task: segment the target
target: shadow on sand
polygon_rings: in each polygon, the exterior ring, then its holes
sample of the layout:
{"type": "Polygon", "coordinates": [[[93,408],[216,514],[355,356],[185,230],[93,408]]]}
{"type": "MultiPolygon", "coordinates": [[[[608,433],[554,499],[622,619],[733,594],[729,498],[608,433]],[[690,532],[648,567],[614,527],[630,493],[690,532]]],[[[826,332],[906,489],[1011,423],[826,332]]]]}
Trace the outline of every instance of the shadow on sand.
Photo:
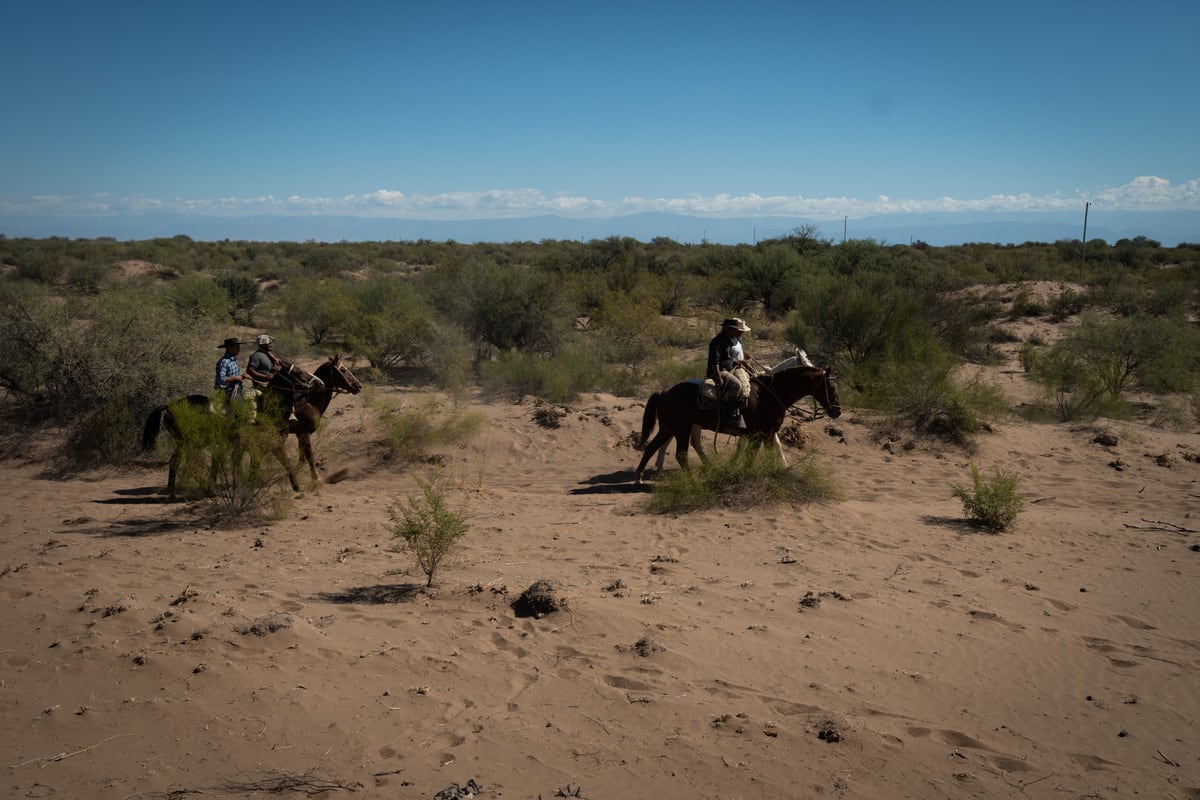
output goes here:
{"type": "Polygon", "coordinates": [[[990,529],[979,521],[958,517],[948,517],[928,515],[924,515],[919,518],[925,524],[948,528],[963,534],[970,534],[991,533],[990,529]]]}
{"type": "Polygon", "coordinates": [[[99,504],[118,505],[137,505],[168,504],[182,502],[178,500],[173,500],[163,493],[156,487],[140,487],[129,489],[117,490],[113,492],[117,497],[92,501],[99,504]]]}
{"type": "Polygon", "coordinates": [[[328,602],[343,604],[369,604],[373,605],[394,604],[410,601],[423,592],[424,587],[420,584],[412,583],[403,584],[382,584],[370,586],[352,587],[336,592],[322,592],[317,595],[318,599],[328,602]]]}
{"type": "Polygon", "coordinates": [[[582,488],[571,489],[569,493],[573,495],[602,494],[619,494],[642,493],[651,491],[649,486],[636,484],[634,470],[625,470],[616,472],[598,475],[580,482],[582,488]]]}

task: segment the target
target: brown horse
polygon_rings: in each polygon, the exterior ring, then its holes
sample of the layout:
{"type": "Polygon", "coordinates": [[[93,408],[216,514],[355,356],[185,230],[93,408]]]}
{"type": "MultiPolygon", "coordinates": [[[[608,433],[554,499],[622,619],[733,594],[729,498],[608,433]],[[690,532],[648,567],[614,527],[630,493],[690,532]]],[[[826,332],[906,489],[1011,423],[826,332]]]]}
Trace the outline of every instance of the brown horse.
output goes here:
{"type": "MultiPolygon", "coordinates": [[[[805,396],[812,395],[832,419],[840,416],[841,410],[835,377],[831,368],[800,366],[782,370],[778,373],[754,376],[751,381],[751,392],[743,417],[746,429],[728,432],[734,435],[754,437],[760,442],[775,435],[782,425],[788,408],[805,396]]],[[[644,410],[641,440],[645,448],[636,472],[636,481],[641,484],[645,467],[653,456],[673,438],[676,442],[676,459],[682,467],[687,468],[687,450],[693,424],[707,430],[718,430],[718,409],[701,409],[698,403],[700,383],[688,381],[677,384],[666,391],[652,394],[644,410]],[[659,428],[658,434],[650,441],[656,422],[659,428]]]]}
{"type": "MultiPolygon", "coordinates": [[[[288,420],[284,436],[295,435],[299,443],[300,459],[296,465],[307,461],[313,485],[319,482],[311,439],[334,395],[342,393],[358,394],[362,387],[361,383],[341,360],[341,356],[333,356],[316,369],[315,376],[321,384],[297,396],[292,408],[294,417],[288,420]]],[[[296,483],[289,470],[289,476],[295,489],[296,483]]]]}
{"type": "MultiPolygon", "coordinates": [[[[362,385],[337,357],[332,357],[313,374],[281,359],[282,368],[267,386],[265,393],[271,400],[265,403],[262,421],[269,421],[279,430],[281,438],[276,455],[285,468],[291,487],[298,492],[300,488],[291,465],[283,452],[282,445],[288,435],[295,434],[300,442],[301,458],[309,463],[315,481],[315,467],[310,438],[335,392],[357,393],[362,385]]],[[[208,395],[194,394],[152,409],[143,425],[142,450],[149,450],[154,446],[161,431],[165,430],[175,438],[176,444],[169,461],[167,493],[174,500],[177,474],[182,453],[179,443],[181,431],[172,409],[181,403],[203,413],[218,413],[208,395]]]]}

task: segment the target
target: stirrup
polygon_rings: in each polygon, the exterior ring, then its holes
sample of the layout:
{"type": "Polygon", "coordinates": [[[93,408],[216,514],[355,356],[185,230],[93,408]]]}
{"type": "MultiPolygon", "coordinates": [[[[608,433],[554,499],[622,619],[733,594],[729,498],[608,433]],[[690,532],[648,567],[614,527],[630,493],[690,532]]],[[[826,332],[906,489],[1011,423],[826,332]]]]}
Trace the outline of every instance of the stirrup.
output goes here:
{"type": "Polygon", "coordinates": [[[722,418],[720,426],[720,432],[727,433],[738,433],[746,431],[747,427],[742,415],[740,413],[727,415],[722,418]]]}

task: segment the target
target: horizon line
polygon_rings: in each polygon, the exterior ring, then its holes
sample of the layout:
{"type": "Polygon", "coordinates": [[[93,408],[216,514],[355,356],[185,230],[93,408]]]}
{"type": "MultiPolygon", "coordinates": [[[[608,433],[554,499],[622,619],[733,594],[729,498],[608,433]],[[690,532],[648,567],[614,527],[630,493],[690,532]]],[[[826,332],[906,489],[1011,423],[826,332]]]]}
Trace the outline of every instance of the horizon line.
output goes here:
{"type": "Polygon", "coordinates": [[[117,215],[181,214],[199,217],[230,218],[266,215],[302,218],[314,216],[429,222],[512,220],[541,216],[559,216],[569,220],[598,220],[649,213],[664,213],[701,218],[805,217],[824,222],[917,214],[1041,213],[1083,210],[1087,204],[1099,211],[1200,212],[1200,177],[1175,185],[1157,176],[1138,176],[1126,184],[1089,193],[1077,190],[1071,195],[994,194],[969,200],[945,196],[929,200],[880,196],[867,200],[849,197],[812,198],[801,195],[720,194],[654,198],[626,197],[614,202],[563,193],[548,195],[534,188],[452,192],[436,194],[408,193],[387,189],[332,198],[294,195],[283,197],[162,198],[106,193],[33,195],[22,197],[0,197],[0,213],[19,216],[64,217],[103,217],[117,215]]]}

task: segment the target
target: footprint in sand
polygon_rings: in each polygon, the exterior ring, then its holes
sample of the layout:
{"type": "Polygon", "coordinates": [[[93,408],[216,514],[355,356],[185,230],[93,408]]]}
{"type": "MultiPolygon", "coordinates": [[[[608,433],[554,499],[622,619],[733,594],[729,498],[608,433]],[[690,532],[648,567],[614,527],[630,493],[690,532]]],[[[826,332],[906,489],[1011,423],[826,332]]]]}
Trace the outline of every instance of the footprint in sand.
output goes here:
{"type": "Polygon", "coordinates": [[[966,734],[957,731],[949,730],[940,730],[936,732],[936,738],[940,741],[952,747],[959,748],[965,747],[990,752],[990,748],[980,741],[966,734]]]}
{"type": "Polygon", "coordinates": [[[1011,622],[992,612],[972,610],[968,612],[972,619],[976,619],[996,622],[1014,631],[1019,631],[1024,630],[1024,626],[1017,623],[1011,622]]]}
{"type": "Polygon", "coordinates": [[[609,675],[604,677],[605,683],[614,688],[635,691],[653,691],[657,688],[650,684],[617,675],[609,675]]]}
{"type": "Polygon", "coordinates": [[[1057,609],[1061,611],[1067,612],[1075,610],[1076,606],[1068,603],[1051,598],[1046,598],[1047,601],[1057,609]]]}
{"type": "Polygon", "coordinates": [[[512,643],[502,633],[496,632],[492,634],[492,642],[499,651],[506,652],[514,656],[518,659],[523,659],[528,655],[528,651],[519,645],[512,643]]]}
{"type": "Polygon", "coordinates": [[[1019,759],[1006,756],[992,756],[989,760],[999,769],[1005,772],[1019,772],[1028,771],[1032,769],[1025,761],[1019,759]]]}
{"type": "Polygon", "coordinates": [[[1091,771],[1100,770],[1110,766],[1114,766],[1114,762],[1109,761],[1098,756],[1087,754],[1070,754],[1070,760],[1087,770],[1091,771]]]}
{"type": "Polygon", "coordinates": [[[1107,653],[1120,650],[1107,639],[1095,637],[1083,637],[1084,645],[1090,649],[1102,653],[1107,653]]]}

